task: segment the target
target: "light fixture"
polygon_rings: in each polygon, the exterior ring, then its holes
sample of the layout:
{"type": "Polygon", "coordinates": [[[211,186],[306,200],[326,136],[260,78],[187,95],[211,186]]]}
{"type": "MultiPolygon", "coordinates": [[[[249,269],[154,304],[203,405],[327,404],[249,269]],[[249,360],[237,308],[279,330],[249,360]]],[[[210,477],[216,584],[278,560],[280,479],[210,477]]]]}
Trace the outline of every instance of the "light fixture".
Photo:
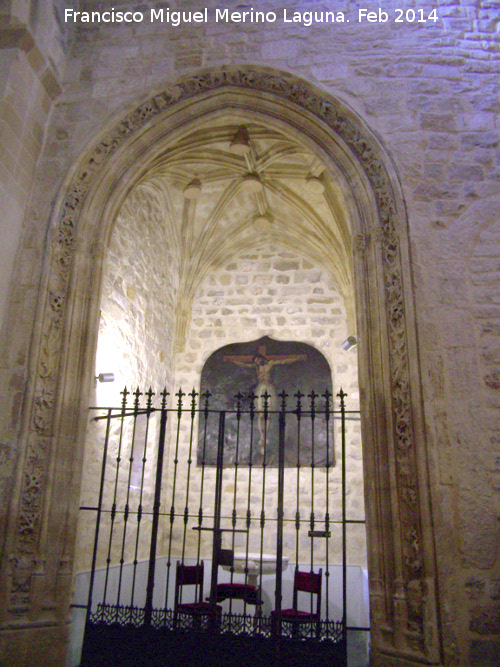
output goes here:
{"type": "Polygon", "coordinates": [[[243,156],[249,153],[250,151],[249,135],[247,130],[245,126],[240,126],[233,137],[230,143],[229,150],[233,153],[238,155],[243,156]]]}
{"type": "Polygon", "coordinates": [[[198,198],[201,194],[202,191],[200,179],[195,178],[184,188],[183,192],[184,198],[190,200],[198,198]]]}
{"type": "Polygon", "coordinates": [[[342,343],[342,347],[345,351],[349,351],[354,348],[357,344],[357,340],[355,336],[351,335],[342,343]]]}
{"type": "Polygon", "coordinates": [[[325,189],[325,185],[321,177],[310,174],[306,178],[305,182],[306,188],[311,194],[319,195],[324,193],[325,189]]]}
{"type": "Polygon", "coordinates": [[[98,381],[102,383],[107,383],[114,382],[115,378],[115,377],[114,373],[101,373],[97,376],[96,377],[96,381],[98,381]]]}
{"type": "Polygon", "coordinates": [[[271,228],[273,221],[268,215],[257,215],[253,221],[253,225],[256,231],[264,233],[269,232],[271,228]]]}
{"type": "Polygon", "coordinates": [[[264,186],[263,185],[258,174],[253,173],[249,173],[244,176],[243,181],[244,186],[247,192],[252,193],[257,193],[262,191],[264,186]]]}

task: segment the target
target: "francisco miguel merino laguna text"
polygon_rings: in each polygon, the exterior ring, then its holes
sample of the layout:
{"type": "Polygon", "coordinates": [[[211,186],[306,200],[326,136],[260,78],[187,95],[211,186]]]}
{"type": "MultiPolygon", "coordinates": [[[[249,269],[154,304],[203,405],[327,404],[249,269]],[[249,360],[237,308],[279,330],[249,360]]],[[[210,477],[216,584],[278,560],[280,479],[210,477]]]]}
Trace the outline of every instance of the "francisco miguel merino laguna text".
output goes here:
{"type": "MultiPolygon", "coordinates": [[[[157,9],[151,8],[149,14],[149,22],[156,22],[169,23],[174,27],[189,23],[208,23],[211,19],[218,23],[275,23],[278,19],[278,13],[271,11],[265,12],[252,9],[245,11],[231,11],[227,8],[216,8],[213,16],[209,15],[208,7],[198,11],[172,11],[162,8],[157,9]]],[[[64,21],[74,23],[142,23],[148,15],[140,11],[121,11],[113,9],[102,11],[77,11],[66,7],[64,14],[64,21]]],[[[287,23],[301,23],[307,27],[315,23],[325,23],[346,22],[344,12],[324,11],[291,11],[282,9],[282,22],[287,23]]]]}

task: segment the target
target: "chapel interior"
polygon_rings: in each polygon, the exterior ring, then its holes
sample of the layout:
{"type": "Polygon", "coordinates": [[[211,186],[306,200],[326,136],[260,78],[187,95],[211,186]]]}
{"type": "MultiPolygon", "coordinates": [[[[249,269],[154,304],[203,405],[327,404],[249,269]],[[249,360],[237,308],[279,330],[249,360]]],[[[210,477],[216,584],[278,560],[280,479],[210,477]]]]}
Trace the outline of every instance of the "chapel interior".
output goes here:
{"type": "MultiPolygon", "coordinates": [[[[267,0],[258,4],[268,19],[215,21],[216,0],[205,2],[207,20],[178,24],[149,20],[151,10],[196,12],[203,8],[190,1],[6,0],[0,3],[0,185],[2,244],[0,271],[0,485],[2,533],[0,572],[0,665],[7,667],[191,664],[270,664],[327,664],[354,667],[494,667],[500,654],[500,402],[500,229],[499,76],[500,8],[495,0],[439,0],[384,4],[365,2],[378,18],[369,20],[354,0],[335,3],[336,22],[326,23],[327,3],[295,2],[283,21],[283,7],[267,0]],[[111,7],[145,19],[128,22],[68,21],[66,10],[101,13],[111,7]],[[310,24],[302,17],[318,9],[310,24]]],[[[254,9],[231,2],[236,13],[254,9]]]]}

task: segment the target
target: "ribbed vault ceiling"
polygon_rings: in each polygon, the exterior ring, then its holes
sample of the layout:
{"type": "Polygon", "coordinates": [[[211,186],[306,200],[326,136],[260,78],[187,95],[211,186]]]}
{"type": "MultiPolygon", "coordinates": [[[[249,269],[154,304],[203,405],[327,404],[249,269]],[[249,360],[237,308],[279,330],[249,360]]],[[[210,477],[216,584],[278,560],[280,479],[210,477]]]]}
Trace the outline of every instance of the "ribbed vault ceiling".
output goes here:
{"type": "MultiPolygon", "coordinates": [[[[179,314],[188,317],[195,292],[206,274],[237,254],[264,242],[277,243],[304,256],[317,265],[327,270],[344,296],[351,323],[353,312],[351,236],[341,189],[319,159],[300,139],[254,121],[242,123],[241,119],[225,119],[218,123],[202,126],[171,145],[155,159],[140,186],[153,190],[164,201],[166,227],[179,267],[179,314]]],[[[180,316],[178,336],[182,339],[186,323],[180,316]]]]}

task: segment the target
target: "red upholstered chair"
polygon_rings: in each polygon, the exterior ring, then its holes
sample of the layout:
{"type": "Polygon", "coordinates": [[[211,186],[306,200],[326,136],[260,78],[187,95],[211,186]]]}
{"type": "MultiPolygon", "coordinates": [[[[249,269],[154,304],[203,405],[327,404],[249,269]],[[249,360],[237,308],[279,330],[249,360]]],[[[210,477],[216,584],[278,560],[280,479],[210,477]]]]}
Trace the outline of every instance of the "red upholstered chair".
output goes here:
{"type": "Polygon", "coordinates": [[[187,565],[177,562],[176,571],[174,606],[174,627],[184,627],[186,619],[192,619],[191,627],[206,628],[213,619],[213,626],[220,625],[221,613],[222,609],[220,605],[212,606],[209,602],[203,601],[203,587],[204,567],[203,561],[195,565],[187,565]],[[183,601],[183,586],[195,586],[194,597],[194,601],[189,602],[183,601]]]}
{"type": "MultiPolygon", "coordinates": [[[[293,599],[293,607],[288,609],[281,609],[281,623],[292,624],[292,636],[297,637],[299,634],[300,627],[314,628],[318,639],[320,634],[322,570],[321,568],[318,573],[300,571],[296,568],[294,576],[293,599]],[[309,611],[299,610],[298,606],[299,596],[299,592],[310,593],[309,611]],[[313,598],[314,594],[316,597],[315,605],[313,598]]],[[[277,611],[272,611],[273,627],[277,630],[277,611]]]]}

